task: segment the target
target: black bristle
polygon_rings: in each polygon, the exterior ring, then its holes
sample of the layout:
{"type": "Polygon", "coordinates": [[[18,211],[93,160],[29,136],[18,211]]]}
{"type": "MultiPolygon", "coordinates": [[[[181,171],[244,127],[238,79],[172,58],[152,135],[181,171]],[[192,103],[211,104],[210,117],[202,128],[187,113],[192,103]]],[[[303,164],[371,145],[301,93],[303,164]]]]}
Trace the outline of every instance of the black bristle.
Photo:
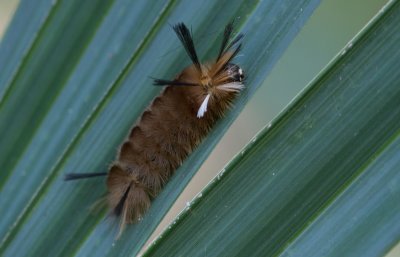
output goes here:
{"type": "Polygon", "coordinates": [[[237,43],[244,37],[244,34],[240,33],[231,41],[231,42],[228,47],[227,47],[225,52],[229,50],[231,48],[237,43]]]}
{"type": "Polygon", "coordinates": [[[153,85],[158,86],[197,86],[199,85],[194,83],[188,82],[174,80],[172,82],[171,80],[157,79],[153,79],[153,85]]]}
{"type": "Polygon", "coordinates": [[[195,48],[192,35],[191,34],[189,30],[184,23],[179,23],[172,27],[173,28],[184,47],[186,51],[193,63],[195,65],[199,72],[201,72],[201,67],[195,48]]]}
{"type": "Polygon", "coordinates": [[[229,59],[227,61],[228,64],[240,51],[242,47],[242,44],[239,44],[237,48],[233,51],[233,53],[229,59]]]}
{"type": "Polygon", "coordinates": [[[115,211],[113,211],[116,216],[120,216],[122,212],[124,204],[126,200],[131,187],[131,185],[129,185],[123,196],[118,203],[114,210],[115,211]]]}
{"type": "MultiPolygon", "coordinates": [[[[243,38],[244,36],[242,33],[238,34],[229,44],[229,42],[233,35],[234,21],[231,21],[231,22],[227,24],[225,28],[223,37],[219,53],[217,59],[218,60],[229,50],[243,38]]],[[[240,45],[235,51],[235,53],[232,58],[239,52],[240,48],[240,45]]]]}
{"type": "Polygon", "coordinates": [[[222,42],[219,53],[217,59],[218,60],[219,60],[225,51],[226,48],[232,35],[233,29],[233,21],[229,22],[225,28],[222,42]]]}
{"type": "Polygon", "coordinates": [[[73,180],[89,178],[100,176],[105,176],[108,174],[106,173],[69,173],[64,176],[64,180],[68,181],[69,180],[73,180]]]}

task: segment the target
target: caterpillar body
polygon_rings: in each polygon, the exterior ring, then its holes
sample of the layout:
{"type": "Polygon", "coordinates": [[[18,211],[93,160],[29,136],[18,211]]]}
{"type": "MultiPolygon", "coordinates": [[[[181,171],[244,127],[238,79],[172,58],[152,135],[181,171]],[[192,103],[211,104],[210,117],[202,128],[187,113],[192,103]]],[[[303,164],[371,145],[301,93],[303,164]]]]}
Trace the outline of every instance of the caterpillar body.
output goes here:
{"type": "Polygon", "coordinates": [[[64,179],[69,180],[101,176],[107,176],[107,184],[108,192],[107,199],[108,205],[114,215],[121,216],[121,232],[125,225],[136,222],[142,217],[151,204],[151,200],[155,198],[174,172],[209,132],[217,120],[222,117],[240,91],[244,88],[243,82],[244,76],[242,69],[231,61],[240,52],[243,34],[239,34],[233,39],[233,21],[226,26],[218,56],[214,61],[204,64],[199,62],[191,33],[183,23],[178,23],[173,28],[191,60],[192,64],[184,69],[174,80],[155,79],[153,85],[167,86],[160,95],[156,97],[132,129],[127,139],[120,148],[117,160],[112,164],[107,173],[68,173],[64,179]]]}

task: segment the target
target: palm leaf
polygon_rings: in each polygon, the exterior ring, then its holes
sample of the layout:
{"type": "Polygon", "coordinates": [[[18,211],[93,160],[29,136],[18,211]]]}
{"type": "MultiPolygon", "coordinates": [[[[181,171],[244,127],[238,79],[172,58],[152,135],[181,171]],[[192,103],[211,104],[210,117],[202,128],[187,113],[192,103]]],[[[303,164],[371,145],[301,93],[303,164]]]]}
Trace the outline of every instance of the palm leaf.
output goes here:
{"type": "Polygon", "coordinates": [[[0,206],[8,206],[0,209],[1,220],[0,227],[0,253],[6,256],[52,256],[67,255],[100,256],[133,255],[137,253],[180,193],[248,100],[251,97],[318,4],[319,0],[285,1],[171,1],[154,3],[149,1],[56,1],[37,1],[34,13],[31,0],[22,1],[0,48],[0,67],[10,67],[0,70],[1,83],[0,122],[1,139],[0,162],[2,168],[0,190],[0,206]],[[200,56],[207,58],[214,54],[224,24],[237,17],[237,28],[246,34],[244,56],[237,61],[248,71],[248,87],[237,102],[234,109],[221,121],[201,146],[177,172],[166,188],[154,203],[152,208],[141,223],[129,227],[120,240],[114,243],[117,227],[108,219],[104,220],[105,212],[93,214],[87,208],[106,192],[103,181],[95,180],[76,183],[66,183],[61,179],[66,172],[94,172],[105,171],[114,157],[117,148],[136,119],[160,89],[150,86],[151,81],[147,76],[171,78],[186,65],[188,61],[169,25],[181,21],[190,25],[197,39],[200,56]]]}
{"type": "Polygon", "coordinates": [[[399,69],[400,57],[398,24],[400,24],[400,1],[390,1],[380,12],[313,81],[270,125],[266,126],[188,206],[153,243],[143,256],[384,256],[400,239],[400,104],[399,69]]]}

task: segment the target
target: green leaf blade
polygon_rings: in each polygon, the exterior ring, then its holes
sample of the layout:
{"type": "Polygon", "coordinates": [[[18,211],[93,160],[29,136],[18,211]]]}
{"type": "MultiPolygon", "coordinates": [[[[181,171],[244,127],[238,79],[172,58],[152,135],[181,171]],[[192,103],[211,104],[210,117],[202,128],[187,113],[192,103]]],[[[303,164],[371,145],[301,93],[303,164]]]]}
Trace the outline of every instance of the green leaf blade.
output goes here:
{"type": "MultiPolygon", "coordinates": [[[[0,165],[5,170],[1,174],[0,186],[2,186],[23,153],[53,102],[65,83],[93,35],[98,24],[107,11],[110,1],[95,1],[83,4],[77,1],[62,2],[54,8],[44,24],[41,32],[20,67],[8,88],[5,96],[1,99],[0,106],[2,114],[0,118],[0,132],[2,136],[0,140],[1,147],[0,152],[0,165]],[[70,22],[66,17],[75,16],[70,22]]],[[[21,17],[25,22],[29,23],[29,17],[21,17]]]]}
{"type": "Polygon", "coordinates": [[[14,18],[1,42],[0,53],[0,69],[1,73],[0,80],[0,101],[2,101],[5,94],[9,88],[10,84],[18,69],[21,65],[33,43],[40,32],[40,29],[48,17],[54,5],[51,4],[51,0],[43,0],[39,1],[25,1],[20,6],[14,15],[14,18]],[[22,22],[25,18],[23,17],[29,17],[29,22],[22,22]]]}
{"type": "MultiPolygon", "coordinates": [[[[82,129],[87,120],[113,85],[122,71],[129,61],[132,54],[139,48],[144,36],[164,8],[164,4],[146,4],[130,13],[127,13],[119,19],[114,19],[117,15],[113,15],[107,24],[100,30],[75,68],[74,72],[61,90],[59,97],[55,100],[30,142],[25,142],[28,148],[20,151],[25,151],[14,168],[9,170],[11,174],[2,190],[13,197],[5,198],[0,198],[0,204],[9,208],[0,210],[3,219],[1,225],[3,236],[21,214],[41,187],[43,182],[62,162],[61,156],[67,152],[82,129]],[[144,17],[136,14],[141,11],[144,15],[150,9],[157,11],[156,6],[159,12],[144,17]],[[118,26],[124,20],[127,25],[124,30],[116,30],[114,26],[118,26]],[[148,26],[143,26],[136,28],[139,20],[147,21],[148,26]],[[25,189],[21,193],[20,186],[25,189]],[[104,40],[112,37],[114,40],[104,40]],[[131,33],[132,29],[138,33],[131,33]],[[132,14],[134,18],[128,19],[132,14]],[[14,187],[17,183],[20,187],[14,187]]],[[[87,172],[94,168],[78,167],[70,171],[87,172]]],[[[122,13],[117,8],[114,13],[122,13]]]]}
{"type": "MultiPolygon", "coordinates": [[[[273,122],[272,127],[268,126],[243,150],[173,222],[146,252],[144,256],[252,256],[273,256],[281,254],[285,256],[307,256],[314,255],[341,256],[353,254],[353,249],[361,255],[374,256],[384,253],[400,239],[398,217],[400,206],[392,202],[399,199],[400,185],[395,167],[399,160],[398,147],[400,105],[398,100],[400,96],[398,63],[400,51],[396,44],[400,39],[400,34],[396,33],[400,18],[400,1],[392,1],[356,39],[347,46],[344,50],[314,82],[273,122]],[[361,209],[353,208],[364,216],[371,213],[371,218],[351,228],[351,216],[336,216],[337,219],[346,218],[350,220],[347,224],[335,223],[335,227],[344,225],[339,236],[315,232],[324,229],[316,224],[313,233],[301,234],[320,216],[325,219],[325,226],[333,226],[327,217],[323,217],[327,206],[341,197],[354,200],[353,192],[359,189],[367,200],[369,186],[363,187],[357,180],[364,177],[376,183],[375,188],[384,188],[390,183],[389,188],[376,195],[387,212],[378,218],[379,211],[367,205],[361,209]],[[379,152],[386,153],[379,162],[392,162],[384,171],[387,176],[378,183],[375,179],[383,174],[373,163],[379,152]],[[382,235],[381,227],[390,228],[375,244],[366,245],[365,241],[372,242],[382,235]],[[320,244],[316,246],[316,238],[321,236],[320,244]],[[346,235],[346,229],[355,229],[346,235]],[[297,238],[299,243],[290,246],[297,238]],[[368,222],[378,222],[371,226],[368,222]]],[[[348,206],[355,202],[345,202],[348,206]]]]}
{"type": "MultiPolygon", "coordinates": [[[[100,256],[131,255],[139,251],[166,212],[248,100],[254,93],[309,16],[318,5],[320,1],[286,1],[282,5],[271,1],[208,1],[204,3],[192,1],[174,1],[160,6],[161,10],[145,23],[151,30],[144,30],[145,38],[137,49],[133,47],[125,52],[130,57],[123,66],[124,61],[118,61],[119,66],[116,68],[101,64],[110,58],[109,53],[115,45],[98,50],[101,40],[106,41],[112,36],[100,36],[103,30],[118,30],[107,23],[119,15],[127,15],[136,8],[135,4],[127,6],[121,1],[111,7],[83,56],[82,63],[86,60],[94,70],[93,75],[86,65],[77,63],[69,79],[48,111],[28,147],[29,153],[18,160],[17,167],[29,167],[29,163],[35,163],[35,172],[24,174],[22,169],[15,169],[4,187],[12,189],[12,183],[22,176],[32,184],[15,205],[10,202],[15,219],[2,223],[9,229],[0,250],[5,256],[22,255],[65,255],[100,256]],[[97,172],[105,170],[115,155],[116,149],[138,116],[160,89],[152,87],[148,75],[156,77],[172,77],[189,63],[168,23],[182,21],[192,26],[195,35],[204,35],[214,27],[221,32],[228,21],[239,16],[238,26],[243,25],[247,40],[243,58],[238,60],[248,71],[255,70],[249,76],[248,88],[237,102],[235,107],[177,173],[163,192],[156,200],[146,217],[141,223],[129,227],[120,240],[113,245],[118,228],[117,224],[108,218],[103,222],[104,213],[93,214],[87,208],[105,192],[104,182],[100,180],[66,183],[61,179],[66,172],[97,172]],[[64,124],[60,124],[56,113],[68,114],[64,124]],[[32,157],[39,144],[46,154],[37,153],[38,161],[32,157]],[[51,142],[44,138],[49,131],[55,133],[51,142]],[[219,10],[222,6],[231,16],[221,16],[219,10]],[[108,68],[112,70],[109,78],[104,73],[108,68]],[[92,51],[105,54],[88,55],[92,51]],[[111,81],[111,85],[102,81],[111,81]]],[[[215,41],[198,44],[200,56],[210,55],[219,42],[215,41]]],[[[123,30],[135,29],[132,24],[123,30]]],[[[127,45],[120,40],[116,44],[127,45]]]]}
{"type": "Polygon", "coordinates": [[[281,256],[307,256],[312,255],[323,256],[345,256],[351,254],[357,256],[382,256],[388,252],[392,246],[396,244],[400,238],[400,214],[399,210],[400,188],[400,174],[398,170],[400,163],[400,138],[397,133],[393,141],[383,147],[382,152],[378,152],[376,158],[373,158],[363,172],[342,195],[337,198],[314,222],[285,249],[281,256]]]}

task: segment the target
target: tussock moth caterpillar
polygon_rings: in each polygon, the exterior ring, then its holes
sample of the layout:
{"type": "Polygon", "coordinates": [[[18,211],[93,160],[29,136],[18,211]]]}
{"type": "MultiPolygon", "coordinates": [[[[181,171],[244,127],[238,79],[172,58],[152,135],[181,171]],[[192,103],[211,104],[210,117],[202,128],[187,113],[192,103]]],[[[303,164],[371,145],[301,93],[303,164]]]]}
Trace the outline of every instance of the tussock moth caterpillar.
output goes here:
{"type": "Polygon", "coordinates": [[[200,64],[195,48],[192,36],[188,28],[182,23],[172,26],[193,64],[184,69],[174,80],[155,79],[153,84],[159,86],[166,86],[163,92],[157,97],[153,101],[132,129],[127,139],[120,148],[117,160],[112,164],[107,173],[71,173],[66,175],[65,179],[70,180],[100,176],[107,176],[108,204],[114,215],[121,216],[120,233],[126,224],[133,223],[139,220],[150,206],[151,200],[155,198],[174,172],[208,133],[216,122],[230,106],[237,95],[244,88],[243,81],[244,75],[242,69],[231,61],[240,52],[243,34],[239,34],[233,39],[233,21],[225,27],[219,53],[215,60],[206,64],[200,64]]]}

